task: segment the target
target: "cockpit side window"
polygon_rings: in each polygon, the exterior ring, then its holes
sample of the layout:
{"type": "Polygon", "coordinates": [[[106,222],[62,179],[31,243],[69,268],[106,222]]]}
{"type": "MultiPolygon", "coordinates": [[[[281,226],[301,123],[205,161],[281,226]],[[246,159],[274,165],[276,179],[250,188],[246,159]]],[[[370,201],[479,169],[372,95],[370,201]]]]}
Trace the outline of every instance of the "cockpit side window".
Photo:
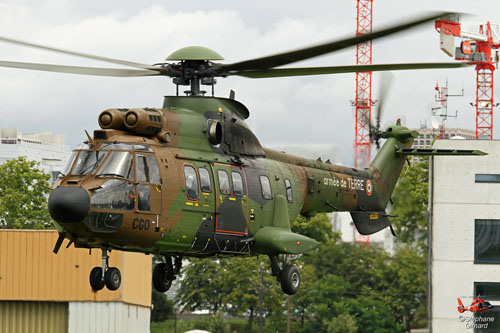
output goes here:
{"type": "Polygon", "coordinates": [[[59,176],[65,176],[69,173],[78,153],[78,151],[73,151],[64,168],[61,172],[59,176]]]}
{"type": "Polygon", "coordinates": [[[104,165],[98,173],[98,176],[105,177],[117,177],[126,179],[133,180],[132,163],[132,153],[124,151],[112,151],[110,157],[105,161],[104,165]]]}
{"type": "Polygon", "coordinates": [[[136,181],[139,182],[148,182],[148,176],[149,172],[148,171],[147,160],[146,156],[142,155],[136,155],[136,181]]]}
{"type": "Polygon", "coordinates": [[[149,170],[149,174],[150,182],[153,184],[160,184],[161,182],[160,178],[160,174],[156,160],[156,158],[152,155],[147,155],[147,158],[149,170]]]}

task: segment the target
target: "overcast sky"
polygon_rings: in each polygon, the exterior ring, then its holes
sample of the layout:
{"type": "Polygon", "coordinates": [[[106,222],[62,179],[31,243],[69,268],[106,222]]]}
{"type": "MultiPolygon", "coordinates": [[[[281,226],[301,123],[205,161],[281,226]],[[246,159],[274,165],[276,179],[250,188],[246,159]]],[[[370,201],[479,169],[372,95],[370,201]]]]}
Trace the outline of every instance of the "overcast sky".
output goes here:
{"type": "MultiPolygon", "coordinates": [[[[169,54],[184,46],[200,45],[215,49],[229,63],[272,54],[355,34],[356,1],[280,1],[184,1],[128,0],[114,1],[24,0],[0,0],[0,35],[57,47],[115,58],[152,64],[163,61],[169,54]]],[[[0,127],[17,128],[22,132],[52,131],[65,134],[67,143],[73,147],[85,139],[84,131],[98,128],[97,117],[102,110],[113,107],[161,107],[163,96],[175,93],[175,87],[167,77],[133,78],[105,78],[0,68],[0,127]]],[[[249,108],[251,115],[248,123],[264,145],[275,146],[290,144],[338,145],[338,161],[348,165],[353,165],[354,113],[349,101],[354,99],[355,73],[314,77],[268,79],[220,78],[216,88],[216,95],[227,97],[231,88],[236,91],[236,98],[249,108]]],[[[475,111],[468,103],[475,101],[475,72],[473,68],[455,70],[434,70],[395,72],[393,88],[385,104],[384,123],[391,124],[400,116],[408,127],[418,127],[428,119],[434,103],[434,87],[437,81],[444,84],[448,78],[450,93],[458,93],[464,87],[466,96],[450,100],[449,113],[458,110],[459,120],[449,119],[447,127],[475,128],[475,111]]],[[[404,1],[374,0],[374,28],[431,10],[445,10],[475,14],[462,20],[468,30],[476,29],[474,23],[500,22],[500,1],[471,1],[404,1]]],[[[439,49],[439,36],[431,23],[376,42],[373,46],[373,63],[453,61],[439,49]]],[[[51,63],[101,67],[114,67],[105,63],[44,52],[0,43],[0,60],[51,63]]],[[[295,64],[291,66],[318,66],[355,64],[355,47],[343,51],[295,64]]],[[[377,96],[379,74],[374,74],[373,95],[377,96]]],[[[494,126],[494,137],[499,138],[499,125],[494,126]]],[[[497,101],[500,96],[496,88],[497,101]]]]}

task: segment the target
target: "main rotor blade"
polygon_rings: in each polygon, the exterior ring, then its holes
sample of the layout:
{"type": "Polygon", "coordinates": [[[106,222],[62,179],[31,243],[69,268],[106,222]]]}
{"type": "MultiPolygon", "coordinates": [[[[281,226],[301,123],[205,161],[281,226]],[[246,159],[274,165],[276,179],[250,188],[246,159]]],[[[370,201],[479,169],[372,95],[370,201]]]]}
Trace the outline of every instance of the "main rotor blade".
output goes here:
{"type": "Polygon", "coordinates": [[[155,70],[141,69],[129,69],[107,68],[85,67],[48,64],[32,63],[20,62],[0,61],[0,66],[5,67],[25,69],[45,71],[52,72],[65,73],[87,75],[121,77],[130,77],[149,76],[162,75],[160,69],[155,70]]]}
{"type": "Polygon", "coordinates": [[[388,72],[383,72],[382,75],[380,82],[380,88],[378,102],[378,107],[376,115],[376,125],[378,130],[380,130],[380,124],[382,116],[384,109],[383,107],[387,97],[388,93],[389,92],[393,82],[394,76],[392,73],[388,72]]]}
{"type": "Polygon", "coordinates": [[[388,64],[351,65],[345,66],[312,67],[296,68],[288,68],[241,71],[238,70],[229,72],[229,75],[234,75],[252,78],[270,78],[277,77],[300,76],[314,75],[335,74],[362,72],[385,71],[402,70],[425,69],[454,68],[467,67],[467,64],[454,62],[439,62],[437,63],[410,63],[388,64]]]}
{"type": "Polygon", "coordinates": [[[35,48],[58,53],[86,58],[96,60],[112,63],[133,67],[144,69],[154,69],[153,65],[144,64],[122,60],[93,55],[72,51],[57,48],[38,44],[17,40],[0,36],[0,41],[17,45],[35,48]]]}
{"type": "Polygon", "coordinates": [[[231,64],[220,65],[214,69],[220,72],[225,72],[235,70],[260,70],[272,68],[311,58],[336,51],[365,42],[386,36],[436,19],[451,14],[448,12],[441,12],[415,19],[407,23],[399,24],[377,31],[371,33],[329,42],[315,46],[305,48],[294,51],[287,52],[265,57],[240,62],[231,64]]]}

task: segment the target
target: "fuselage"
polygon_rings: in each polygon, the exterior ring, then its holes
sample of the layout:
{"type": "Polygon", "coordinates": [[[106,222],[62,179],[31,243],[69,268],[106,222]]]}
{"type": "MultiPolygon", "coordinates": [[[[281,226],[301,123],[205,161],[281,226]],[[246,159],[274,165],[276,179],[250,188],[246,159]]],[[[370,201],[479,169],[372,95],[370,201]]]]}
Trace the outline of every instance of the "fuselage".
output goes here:
{"type": "MultiPolygon", "coordinates": [[[[376,166],[362,171],[325,162],[303,158],[261,147],[257,139],[244,123],[249,111],[241,104],[233,100],[218,98],[190,97],[167,97],[163,109],[146,109],[143,113],[151,119],[161,123],[155,135],[135,135],[126,130],[110,128],[95,131],[93,138],[75,149],[70,162],[57,182],[49,200],[49,208],[61,231],[79,247],[97,247],[103,244],[112,248],[158,254],[181,254],[185,256],[238,255],[265,253],[302,253],[315,246],[315,242],[299,237],[289,231],[291,223],[301,214],[309,218],[319,212],[345,211],[371,214],[384,211],[386,197],[379,189],[386,185],[376,166]],[[273,245],[270,239],[282,238],[273,245]]],[[[145,125],[143,131],[153,131],[145,125]]]]}

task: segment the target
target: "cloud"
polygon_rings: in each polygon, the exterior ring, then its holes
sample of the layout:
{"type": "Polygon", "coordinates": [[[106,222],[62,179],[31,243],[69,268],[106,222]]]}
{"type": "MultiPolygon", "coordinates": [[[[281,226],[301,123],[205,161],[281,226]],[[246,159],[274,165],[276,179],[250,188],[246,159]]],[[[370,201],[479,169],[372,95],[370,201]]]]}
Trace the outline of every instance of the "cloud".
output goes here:
{"type": "MultiPolygon", "coordinates": [[[[145,63],[162,62],[171,52],[188,45],[202,45],[214,49],[226,58],[226,63],[272,54],[352,34],[355,26],[355,4],[313,0],[306,5],[294,5],[284,1],[241,3],[214,2],[166,3],[162,1],[112,1],[103,3],[94,0],[83,3],[63,0],[17,2],[9,1],[0,3],[2,35],[83,52],[145,63]]],[[[85,138],[84,131],[97,128],[97,116],[102,110],[112,107],[158,107],[162,105],[162,96],[176,93],[170,79],[161,77],[121,79],[57,74],[0,68],[0,124],[5,127],[17,127],[24,132],[51,130],[65,132],[68,143],[73,146],[85,138]]],[[[354,99],[355,74],[344,74],[332,76],[269,79],[219,78],[215,95],[227,97],[231,89],[236,90],[236,97],[250,109],[249,124],[264,145],[286,142],[298,144],[338,144],[341,162],[348,165],[352,164],[354,132],[354,113],[349,101],[354,99]]],[[[417,127],[430,116],[430,108],[433,104],[435,83],[449,81],[450,91],[464,87],[467,96],[450,103],[450,113],[459,108],[460,126],[474,128],[474,113],[468,104],[475,99],[475,73],[472,69],[397,72],[395,83],[386,104],[384,119],[391,123],[401,116],[408,126],[417,127]]],[[[374,43],[374,62],[452,61],[439,50],[438,35],[429,23],[421,29],[400,34],[374,43]]],[[[374,3],[374,26],[401,18],[426,8],[448,7],[453,9],[495,12],[492,8],[500,9],[496,2],[457,5],[455,1],[445,1],[438,4],[427,0],[416,3],[381,1],[374,3]]],[[[4,44],[0,44],[1,60],[45,62],[76,65],[114,67],[108,64],[4,44]]],[[[355,63],[355,48],[299,63],[295,66],[317,66],[355,63]]],[[[373,96],[378,95],[377,74],[373,75],[373,96]]]]}

